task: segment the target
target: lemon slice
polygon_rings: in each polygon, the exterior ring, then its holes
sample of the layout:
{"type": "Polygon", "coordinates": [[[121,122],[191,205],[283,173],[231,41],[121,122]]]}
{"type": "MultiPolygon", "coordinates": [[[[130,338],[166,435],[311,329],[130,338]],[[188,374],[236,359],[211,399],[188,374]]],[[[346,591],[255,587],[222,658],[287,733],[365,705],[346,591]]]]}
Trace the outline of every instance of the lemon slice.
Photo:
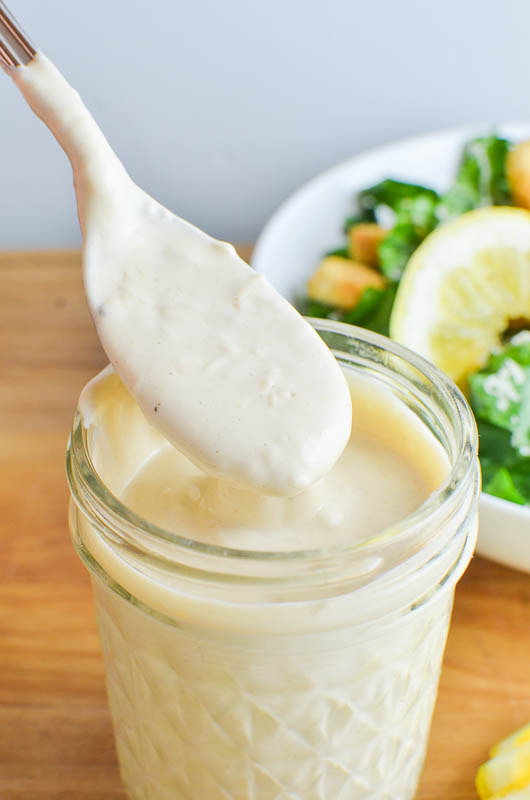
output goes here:
{"type": "Polygon", "coordinates": [[[402,277],[390,320],[390,333],[392,338],[416,351],[437,365],[457,382],[483,366],[488,356],[501,342],[501,336],[512,321],[530,319],[530,211],[511,207],[491,207],[469,212],[454,220],[441,226],[428,236],[413,254],[402,277]]]}

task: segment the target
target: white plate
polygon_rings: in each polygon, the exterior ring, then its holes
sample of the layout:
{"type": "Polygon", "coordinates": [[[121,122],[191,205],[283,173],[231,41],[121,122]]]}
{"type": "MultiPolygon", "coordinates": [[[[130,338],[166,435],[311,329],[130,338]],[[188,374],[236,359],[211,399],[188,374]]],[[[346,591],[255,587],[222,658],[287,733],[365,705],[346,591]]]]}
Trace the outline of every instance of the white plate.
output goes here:
{"type": "MultiPolygon", "coordinates": [[[[289,198],[272,217],[258,239],[252,259],[255,269],[264,274],[281,293],[292,301],[305,294],[306,281],[325,252],[344,245],[343,221],[355,212],[355,198],[358,191],[388,177],[424,184],[439,190],[446,189],[454,177],[464,142],[471,137],[484,134],[492,129],[492,125],[485,124],[466,128],[454,129],[399,141],[355,156],[313,179],[289,198]]],[[[480,505],[480,526],[477,552],[500,563],[530,572],[530,509],[482,493],[480,505]]],[[[513,140],[530,138],[530,123],[512,123],[495,126],[495,131],[513,140]]]]}

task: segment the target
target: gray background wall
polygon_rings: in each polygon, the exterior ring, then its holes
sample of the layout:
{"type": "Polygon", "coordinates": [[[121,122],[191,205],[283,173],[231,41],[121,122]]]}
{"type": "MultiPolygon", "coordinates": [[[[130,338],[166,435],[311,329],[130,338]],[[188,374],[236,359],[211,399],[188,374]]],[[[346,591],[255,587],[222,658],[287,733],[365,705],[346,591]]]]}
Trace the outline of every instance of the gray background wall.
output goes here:
{"type": "MultiPolygon", "coordinates": [[[[39,47],[51,57],[83,96],[135,180],[164,204],[217,237],[251,242],[274,209],[292,190],[319,171],[367,147],[406,135],[469,122],[530,118],[528,42],[530,3],[525,0],[361,0],[189,0],[183,3],[176,0],[9,0],[10,7],[39,47]]],[[[45,127],[26,109],[13,84],[0,72],[0,248],[76,245],[79,239],[69,164],[45,127]]]]}

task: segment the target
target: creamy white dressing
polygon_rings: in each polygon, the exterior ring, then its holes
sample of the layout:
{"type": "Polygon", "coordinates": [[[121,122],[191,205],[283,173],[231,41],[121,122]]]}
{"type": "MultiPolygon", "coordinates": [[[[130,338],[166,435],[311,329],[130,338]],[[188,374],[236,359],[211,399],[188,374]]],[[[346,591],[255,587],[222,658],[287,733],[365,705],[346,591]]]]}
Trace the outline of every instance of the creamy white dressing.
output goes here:
{"type": "Polygon", "coordinates": [[[348,383],[356,405],[356,413],[349,442],[331,471],[295,497],[272,497],[251,489],[238,487],[222,479],[206,474],[169,444],[159,432],[148,423],[132,397],[112,369],[107,369],[88,384],[81,396],[80,406],[85,422],[93,429],[92,457],[97,470],[109,489],[131,509],[150,522],[183,537],[219,546],[246,550],[275,551],[314,549],[362,542],[396,524],[418,508],[442,482],[448,470],[447,457],[441,445],[412,411],[379,383],[353,373],[348,375],[348,383]]]}
{"type": "Polygon", "coordinates": [[[52,131],[72,162],[84,248],[84,273],[87,298],[102,344],[111,362],[147,418],[177,448],[208,473],[273,494],[294,495],[326,474],[335,465],[349,438],[352,415],[350,395],[340,367],[316,333],[286,300],[239,258],[231,245],[215,240],[167,210],[133,183],[77,94],[42,52],[27,66],[9,72],[34,111],[52,131]]]}

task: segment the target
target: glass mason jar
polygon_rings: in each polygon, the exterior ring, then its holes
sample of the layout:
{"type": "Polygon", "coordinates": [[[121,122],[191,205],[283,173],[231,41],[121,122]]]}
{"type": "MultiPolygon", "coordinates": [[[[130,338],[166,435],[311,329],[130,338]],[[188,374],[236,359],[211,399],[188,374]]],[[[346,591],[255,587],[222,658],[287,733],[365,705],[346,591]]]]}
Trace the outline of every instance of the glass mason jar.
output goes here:
{"type": "Polygon", "coordinates": [[[312,321],[345,371],[360,373],[385,386],[427,426],[444,448],[450,466],[446,481],[412,515],[367,541],[315,550],[280,552],[243,551],[205,544],[158,528],[130,510],[108,489],[94,466],[93,451],[98,431],[77,412],[67,455],[67,471],[71,489],[70,524],[75,547],[91,573],[122,779],[132,800],[412,800],[423,761],[456,583],[467,566],[475,545],[480,484],[474,419],[463,397],[448,379],[421,358],[383,337],[336,322],[312,321]]]}

